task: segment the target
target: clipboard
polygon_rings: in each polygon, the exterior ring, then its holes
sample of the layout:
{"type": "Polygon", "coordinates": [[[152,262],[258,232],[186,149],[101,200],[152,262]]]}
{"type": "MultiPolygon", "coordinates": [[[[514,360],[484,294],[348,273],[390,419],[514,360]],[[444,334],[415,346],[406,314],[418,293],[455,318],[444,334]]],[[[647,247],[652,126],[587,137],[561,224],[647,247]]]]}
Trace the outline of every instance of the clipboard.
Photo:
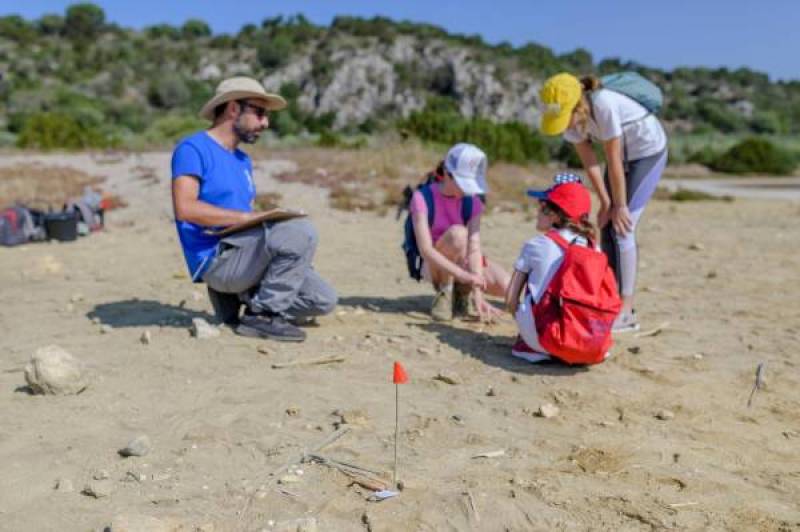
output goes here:
{"type": "Polygon", "coordinates": [[[279,208],[273,208],[258,215],[249,221],[236,224],[221,229],[204,231],[207,234],[222,237],[254,227],[266,222],[277,222],[307,216],[304,211],[298,210],[279,208]]]}

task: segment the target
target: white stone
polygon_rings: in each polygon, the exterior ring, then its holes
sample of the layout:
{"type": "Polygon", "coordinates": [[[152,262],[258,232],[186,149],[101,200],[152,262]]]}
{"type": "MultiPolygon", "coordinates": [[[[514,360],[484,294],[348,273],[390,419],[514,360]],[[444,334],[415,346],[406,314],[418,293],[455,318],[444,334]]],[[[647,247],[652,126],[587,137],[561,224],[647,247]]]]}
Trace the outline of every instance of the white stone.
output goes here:
{"type": "Polygon", "coordinates": [[[33,393],[59,395],[78,394],[88,386],[88,378],[82,363],[62,348],[56,345],[50,345],[41,348],[36,351],[25,368],[25,379],[33,393]]]}
{"type": "Polygon", "coordinates": [[[552,418],[558,415],[560,411],[558,407],[550,403],[547,403],[540,406],[536,412],[537,417],[552,418]]]}
{"type": "Polygon", "coordinates": [[[202,318],[193,318],[191,330],[193,336],[199,339],[207,339],[219,337],[220,333],[218,328],[211,325],[202,318]]]}

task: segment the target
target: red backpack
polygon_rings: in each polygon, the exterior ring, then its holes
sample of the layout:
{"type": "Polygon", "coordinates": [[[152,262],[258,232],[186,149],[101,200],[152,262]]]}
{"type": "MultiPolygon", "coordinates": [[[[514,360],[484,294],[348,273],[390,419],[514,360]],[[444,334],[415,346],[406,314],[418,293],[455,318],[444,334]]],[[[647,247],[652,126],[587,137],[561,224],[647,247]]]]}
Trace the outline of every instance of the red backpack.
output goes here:
{"type": "Polygon", "coordinates": [[[564,260],[539,301],[532,310],[540,344],[547,351],[568,364],[595,364],[603,361],[613,342],[611,335],[612,325],[622,306],[614,273],[609,266],[605,254],[595,249],[591,240],[588,247],[570,244],[554,229],[545,234],[564,251],[564,260]]]}

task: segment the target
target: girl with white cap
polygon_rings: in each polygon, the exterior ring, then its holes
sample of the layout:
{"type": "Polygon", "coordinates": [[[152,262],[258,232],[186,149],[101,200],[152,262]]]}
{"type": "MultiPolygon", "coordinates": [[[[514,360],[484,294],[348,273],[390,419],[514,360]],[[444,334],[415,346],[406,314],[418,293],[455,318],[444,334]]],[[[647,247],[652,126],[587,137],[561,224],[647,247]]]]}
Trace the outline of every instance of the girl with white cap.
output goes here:
{"type": "Polygon", "coordinates": [[[480,222],[483,206],[480,196],[488,191],[486,180],[487,158],[484,152],[472,144],[460,143],[452,147],[434,173],[434,180],[413,192],[409,207],[416,244],[423,261],[422,276],[432,282],[436,292],[431,313],[434,320],[445,321],[452,319],[454,314],[467,314],[470,294],[480,318],[490,320],[500,312],[484,300],[483,293],[503,298],[509,278],[508,273],[482,254],[480,238],[480,222]],[[471,205],[465,209],[465,202],[471,205]]]}
{"type": "Polygon", "coordinates": [[[667,162],[667,137],[659,120],[643,105],[631,97],[617,91],[603,87],[599,79],[589,76],[580,80],[571,74],[561,73],[547,80],[539,93],[544,108],[540,130],[547,135],[560,135],[574,145],[584,168],[600,200],[597,223],[602,232],[602,247],[615,273],[624,308],[614,325],[614,332],[636,331],[639,327],[633,308],[638,256],[635,232],[641,216],[658,183],[667,162]],[[604,177],[592,146],[594,140],[602,144],[607,164],[604,177]]]}

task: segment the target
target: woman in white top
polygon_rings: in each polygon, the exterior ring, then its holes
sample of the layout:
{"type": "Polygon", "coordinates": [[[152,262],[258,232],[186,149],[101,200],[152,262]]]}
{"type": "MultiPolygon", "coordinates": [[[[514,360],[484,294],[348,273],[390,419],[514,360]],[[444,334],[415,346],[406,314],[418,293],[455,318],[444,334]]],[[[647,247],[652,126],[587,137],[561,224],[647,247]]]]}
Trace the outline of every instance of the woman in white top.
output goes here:
{"type": "Polygon", "coordinates": [[[638,222],[661,177],[667,161],[667,137],[659,120],[642,105],[628,96],[602,87],[600,80],[592,76],[579,79],[570,74],[562,73],[547,79],[540,92],[540,98],[544,108],[540,130],[547,135],[560,135],[574,145],[585,170],[600,200],[597,223],[602,232],[602,246],[615,273],[623,303],[622,311],[614,326],[614,332],[639,330],[633,307],[638,255],[635,233],[638,222]],[[604,176],[591,145],[594,141],[602,144],[607,164],[604,176]]]}

